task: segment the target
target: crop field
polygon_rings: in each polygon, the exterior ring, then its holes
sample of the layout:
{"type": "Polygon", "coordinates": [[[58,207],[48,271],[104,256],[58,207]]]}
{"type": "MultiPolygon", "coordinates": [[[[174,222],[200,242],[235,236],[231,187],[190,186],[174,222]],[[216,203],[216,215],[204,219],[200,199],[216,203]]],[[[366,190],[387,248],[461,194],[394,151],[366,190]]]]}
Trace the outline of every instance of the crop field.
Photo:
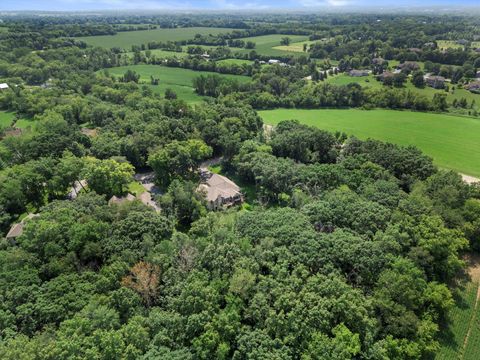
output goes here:
{"type": "Polygon", "coordinates": [[[135,65],[131,66],[126,66],[111,68],[107,69],[110,74],[116,76],[122,76],[129,68],[140,75],[140,81],[145,83],[150,84],[150,76],[152,76],[159,79],[159,85],[151,85],[152,90],[163,95],[166,89],[169,88],[176,92],[179,99],[192,103],[201,101],[203,97],[196,94],[192,83],[193,79],[201,75],[216,74],[222,77],[238,80],[240,82],[246,82],[250,81],[250,78],[246,76],[242,76],[225,74],[219,74],[211,72],[206,72],[194,71],[189,69],[177,68],[155,65],[135,65]]]}
{"type": "Polygon", "coordinates": [[[117,47],[129,50],[134,45],[138,45],[145,44],[151,41],[178,41],[192,39],[194,38],[196,34],[207,35],[211,34],[213,35],[230,32],[234,29],[224,28],[196,27],[191,27],[187,28],[161,29],[120,32],[114,35],[104,35],[83,37],[79,37],[76,39],[84,41],[88,44],[94,46],[109,48],[117,47]]]}
{"type": "Polygon", "coordinates": [[[296,119],[305,124],[331,131],[342,131],[350,135],[354,135],[361,139],[371,138],[390,142],[402,145],[415,145],[434,159],[435,163],[441,167],[455,170],[468,175],[480,177],[480,119],[440,114],[387,110],[372,110],[368,111],[355,109],[343,110],[320,109],[312,110],[286,109],[259,111],[265,123],[274,125],[283,120],[296,119]]]}
{"type": "MultiPolygon", "coordinates": [[[[288,51],[275,48],[281,45],[281,39],[285,37],[290,38],[291,44],[305,41],[309,40],[307,36],[299,35],[289,35],[275,34],[273,35],[265,35],[253,37],[243,38],[241,39],[245,41],[250,41],[255,42],[256,46],[254,50],[259,54],[269,56],[275,56],[294,55],[299,53],[294,51],[288,50],[288,51]]],[[[248,49],[244,49],[239,52],[248,53],[252,50],[248,49]]]]}
{"type": "Polygon", "coordinates": [[[448,327],[441,330],[439,342],[441,346],[436,355],[435,360],[476,360],[480,358],[480,303],[480,256],[474,255],[469,257],[470,266],[468,268],[468,272],[470,276],[470,281],[464,286],[454,290],[455,307],[450,311],[448,327]]]}
{"type": "Polygon", "coordinates": [[[222,64],[233,65],[252,65],[254,62],[252,60],[240,59],[223,59],[225,60],[221,60],[217,61],[217,64],[222,65],[222,64]]]}
{"type": "Polygon", "coordinates": [[[15,114],[11,112],[0,111],[0,130],[10,126],[15,116],[15,114]]]}

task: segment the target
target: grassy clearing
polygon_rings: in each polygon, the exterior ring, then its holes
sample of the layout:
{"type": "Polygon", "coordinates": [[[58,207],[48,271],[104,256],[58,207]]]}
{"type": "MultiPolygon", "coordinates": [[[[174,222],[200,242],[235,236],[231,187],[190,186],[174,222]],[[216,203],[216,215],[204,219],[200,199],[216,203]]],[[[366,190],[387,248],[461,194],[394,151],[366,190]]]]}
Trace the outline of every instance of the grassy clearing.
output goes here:
{"type": "Polygon", "coordinates": [[[136,181],[132,181],[128,186],[128,190],[127,191],[133,195],[138,196],[144,192],[146,191],[142,184],[136,181]]]}
{"type": "Polygon", "coordinates": [[[230,32],[234,29],[224,28],[194,27],[189,28],[161,29],[134,31],[120,32],[114,35],[105,35],[97,36],[79,37],[76,39],[84,41],[89,45],[110,48],[116,47],[126,49],[131,49],[132,45],[138,45],[145,44],[151,41],[178,41],[192,39],[194,38],[196,34],[207,35],[211,34],[214,35],[230,32]]]}
{"type": "Polygon", "coordinates": [[[145,83],[150,84],[150,76],[152,76],[159,79],[159,85],[150,85],[154,93],[155,92],[163,95],[166,89],[170,88],[177,93],[178,98],[191,103],[202,101],[203,98],[195,93],[192,83],[193,79],[201,75],[217,74],[222,77],[238,80],[240,82],[246,82],[250,81],[250,78],[246,76],[242,76],[225,74],[219,74],[211,72],[205,72],[195,71],[188,69],[168,67],[156,65],[135,65],[131,66],[126,66],[111,68],[107,69],[110,74],[119,77],[123,75],[129,68],[140,75],[140,81],[145,83]]]}
{"type": "Polygon", "coordinates": [[[225,59],[217,61],[217,64],[222,65],[222,64],[229,65],[250,65],[254,63],[255,62],[251,60],[237,59],[225,59]]]}
{"type": "Polygon", "coordinates": [[[15,117],[15,113],[12,112],[0,111],[0,130],[1,130],[10,126],[11,126],[12,123],[15,117]]]}
{"type": "MultiPolygon", "coordinates": [[[[275,48],[281,45],[281,39],[289,36],[291,43],[296,43],[305,41],[309,40],[307,36],[299,35],[289,35],[275,34],[273,35],[266,35],[253,37],[243,38],[242,40],[246,41],[250,41],[255,42],[256,46],[254,50],[259,54],[269,56],[277,56],[294,55],[298,55],[298,52],[292,51],[288,51],[275,48]]],[[[243,49],[238,52],[244,53],[248,53],[252,50],[248,49],[243,49]]]]}
{"type": "Polygon", "coordinates": [[[303,41],[291,43],[291,44],[287,46],[283,45],[273,47],[273,49],[285,51],[290,52],[297,52],[304,53],[304,44],[308,45],[307,46],[307,50],[310,46],[311,45],[313,44],[317,41],[313,41],[307,40],[309,41],[303,41]]]}
{"type": "Polygon", "coordinates": [[[480,48],[480,41],[474,41],[476,42],[472,42],[471,45],[471,46],[473,49],[480,48]]]}
{"type": "Polygon", "coordinates": [[[402,145],[415,145],[431,157],[438,166],[458,171],[473,176],[480,176],[480,119],[448,115],[405,111],[383,110],[375,110],[367,111],[355,109],[343,110],[320,109],[316,110],[277,109],[258,112],[266,124],[274,125],[283,120],[296,119],[308,125],[331,131],[342,131],[363,139],[372,138],[402,145]]]}
{"type": "Polygon", "coordinates": [[[438,48],[442,50],[451,49],[464,49],[464,46],[455,42],[456,41],[450,40],[437,40],[437,44],[438,48]]]}

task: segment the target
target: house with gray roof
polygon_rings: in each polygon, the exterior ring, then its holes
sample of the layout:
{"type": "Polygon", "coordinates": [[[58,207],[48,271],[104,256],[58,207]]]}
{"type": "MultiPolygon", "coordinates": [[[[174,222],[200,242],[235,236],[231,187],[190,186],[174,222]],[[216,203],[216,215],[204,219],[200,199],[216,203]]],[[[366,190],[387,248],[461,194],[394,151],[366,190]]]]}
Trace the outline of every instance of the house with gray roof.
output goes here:
{"type": "Polygon", "coordinates": [[[202,169],[201,171],[201,175],[204,179],[197,189],[197,191],[204,194],[207,201],[207,207],[211,210],[218,210],[227,208],[235,205],[240,204],[244,201],[244,197],[239,186],[229,179],[227,177],[209,172],[202,169]]]}

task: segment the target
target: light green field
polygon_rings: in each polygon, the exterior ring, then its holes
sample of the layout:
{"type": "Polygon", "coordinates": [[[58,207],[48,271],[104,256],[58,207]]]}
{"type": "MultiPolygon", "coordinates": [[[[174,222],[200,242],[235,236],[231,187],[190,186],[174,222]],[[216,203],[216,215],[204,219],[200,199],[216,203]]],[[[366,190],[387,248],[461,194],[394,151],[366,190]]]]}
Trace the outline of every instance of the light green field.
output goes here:
{"type": "Polygon", "coordinates": [[[242,59],[224,59],[216,62],[217,64],[221,65],[225,64],[230,65],[251,65],[255,62],[254,61],[242,59]]]}
{"type": "MultiPolygon", "coordinates": [[[[171,58],[175,57],[181,59],[179,58],[184,58],[188,56],[188,53],[184,52],[177,52],[169,51],[158,49],[152,49],[154,50],[149,50],[151,53],[151,55],[156,57],[157,58],[171,58]]],[[[131,56],[133,56],[133,52],[130,52],[131,56]]],[[[142,52],[145,53],[145,51],[142,52]]]]}
{"type": "Polygon", "coordinates": [[[134,65],[132,66],[126,66],[111,68],[107,69],[110,74],[119,77],[125,74],[125,73],[129,68],[140,75],[140,81],[150,84],[150,76],[152,76],[159,79],[159,85],[151,86],[152,90],[163,95],[166,89],[170,88],[177,93],[178,98],[191,103],[202,101],[203,97],[196,94],[193,87],[193,79],[201,75],[217,74],[222,77],[238,80],[240,82],[249,82],[251,77],[226,74],[219,74],[212,72],[207,72],[195,71],[188,69],[170,67],[155,65],[134,65]]]}
{"type": "Polygon", "coordinates": [[[480,48],[480,41],[474,41],[476,42],[472,42],[471,46],[473,49],[480,48]]]}
{"type": "Polygon", "coordinates": [[[12,124],[12,122],[15,117],[15,113],[11,112],[0,111],[0,130],[1,130],[8,127],[12,124]]]}
{"type": "Polygon", "coordinates": [[[443,50],[450,49],[463,49],[464,47],[463,45],[459,44],[452,40],[437,40],[437,44],[439,49],[443,50]]]}
{"type": "Polygon", "coordinates": [[[454,290],[455,307],[450,311],[448,327],[441,330],[439,340],[441,346],[436,355],[435,360],[476,360],[480,359],[480,276],[480,259],[479,255],[471,254],[468,258],[468,268],[469,280],[465,286],[458,288],[454,290]]]}
{"type": "MultiPolygon", "coordinates": [[[[266,35],[253,37],[243,38],[241,39],[245,41],[250,41],[255,42],[256,46],[254,50],[259,54],[269,56],[299,55],[298,52],[293,51],[289,51],[277,49],[274,47],[281,46],[280,40],[285,37],[290,37],[291,44],[299,42],[307,41],[309,37],[301,35],[289,35],[275,34],[273,35],[266,35]]],[[[239,52],[244,53],[248,53],[252,50],[248,49],[244,49],[239,52]]]]}
{"type": "Polygon", "coordinates": [[[282,109],[258,111],[265,123],[274,125],[283,120],[296,119],[305,124],[331,131],[342,131],[348,134],[356,136],[361,139],[372,138],[402,145],[414,145],[433,158],[435,163],[441,167],[455,170],[473,176],[480,176],[480,119],[440,114],[387,110],[375,110],[367,111],[355,109],[343,110],[320,109],[316,110],[282,109]]]}
{"type": "Polygon", "coordinates": [[[211,34],[216,35],[222,33],[227,33],[232,31],[232,29],[224,28],[194,27],[188,28],[162,29],[120,32],[114,35],[106,35],[82,37],[76,39],[84,41],[88,44],[94,46],[109,48],[117,47],[129,50],[132,45],[138,45],[145,44],[151,41],[177,41],[193,39],[196,34],[207,35],[211,34]]]}
{"type": "Polygon", "coordinates": [[[315,43],[315,41],[306,40],[308,41],[294,42],[287,46],[283,45],[273,47],[273,49],[285,51],[290,52],[297,52],[304,53],[304,44],[307,44],[307,51],[310,45],[315,43]]]}

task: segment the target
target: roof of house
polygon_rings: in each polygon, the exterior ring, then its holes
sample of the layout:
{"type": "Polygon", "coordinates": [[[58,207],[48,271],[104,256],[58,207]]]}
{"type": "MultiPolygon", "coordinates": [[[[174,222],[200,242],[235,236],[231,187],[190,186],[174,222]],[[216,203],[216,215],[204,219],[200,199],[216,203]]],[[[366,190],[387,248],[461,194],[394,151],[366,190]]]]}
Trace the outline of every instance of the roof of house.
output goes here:
{"type": "Polygon", "coordinates": [[[137,198],[135,196],[129,193],[126,196],[120,197],[113,195],[108,202],[109,205],[116,204],[121,204],[127,201],[133,201],[137,198]]]}
{"type": "Polygon", "coordinates": [[[145,191],[138,196],[138,198],[142,203],[155,209],[155,211],[160,212],[161,209],[160,208],[157,204],[152,198],[151,193],[147,191],[145,191]]]}
{"type": "Polygon", "coordinates": [[[8,84],[6,83],[0,83],[0,89],[5,89],[9,88],[8,84]]]}
{"type": "Polygon", "coordinates": [[[353,69],[355,70],[350,70],[349,73],[350,76],[368,76],[369,72],[368,70],[359,70],[353,69]]]}
{"type": "Polygon", "coordinates": [[[428,75],[430,76],[426,76],[425,79],[427,81],[439,81],[443,82],[447,79],[443,78],[445,77],[433,75],[428,75]]]}
{"type": "Polygon", "coordinates": [[[474,81],[465,86],[466,89],[469,90],[480,90],[480,81],[474,81]]]}
{"type": "Polygon", "coordinates": [[[6,236],[7,239],[14,238],[15,238],[23,234],[24,224],[25,226],[25,221],[39,216],[39,214],[30,213],[20,222],[13,225],[12,226],[6,236]]]}
{"type": "Polygon", "coordinates": [[[240,187],[233,182],[229,179],[221,175],[217,174],[212,174],[210,178],[206,180],[206,182],[200,185],[198,189],[206,193],[206,199],[209,201],[216,201],[219,197],[226,198],[233,197],[241,194],[240,187]]]}

